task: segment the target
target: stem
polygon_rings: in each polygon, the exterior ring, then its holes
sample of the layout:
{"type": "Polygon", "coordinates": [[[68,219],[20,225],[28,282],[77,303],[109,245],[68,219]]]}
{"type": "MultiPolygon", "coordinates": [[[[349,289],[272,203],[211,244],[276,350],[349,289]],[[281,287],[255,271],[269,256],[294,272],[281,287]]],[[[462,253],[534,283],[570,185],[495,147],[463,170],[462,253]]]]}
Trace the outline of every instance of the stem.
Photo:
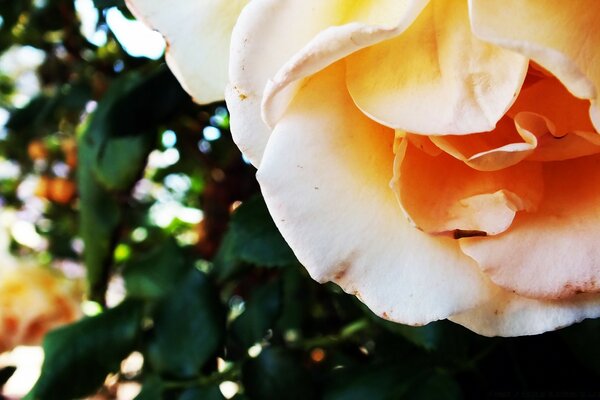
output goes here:
{"type": "Polygon", "coordinates": [[[352,338],[358,333],[369,327],[369,321],[366,319],[360,319],[343,327],[338,334],[304,340],[290,345],[295,347],[299,347],[305,350],[317,347],[326,347],[331,346],[352,338]]]}
{"type": "Polygon", "coordinates": [[[207,386],[225,381],[239,379],[241,372],[241,363],[235,363],[223,371],[217,372],[207,376],[201,376],[195,379],[183,381],[169,381],[164,384],[165,389],[175,389],[188,388],[198,386],[207,386]]]}

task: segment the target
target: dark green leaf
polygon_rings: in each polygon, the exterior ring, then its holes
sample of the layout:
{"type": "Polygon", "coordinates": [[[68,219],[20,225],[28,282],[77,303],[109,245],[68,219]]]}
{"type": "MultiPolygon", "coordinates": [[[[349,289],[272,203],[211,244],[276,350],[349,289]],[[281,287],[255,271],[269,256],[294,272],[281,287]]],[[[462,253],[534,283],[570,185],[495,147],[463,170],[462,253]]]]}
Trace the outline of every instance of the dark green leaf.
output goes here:
{"type": "Polygon", "coordinates": [[[150,375],[144,379],[144,380],[141,392],[135,397],[135,400],[161,400],[164,398],[163,393],[164,389],[164,385],[162,381],[158,376],[154,375],[150,375]]]}
{"type": "Polygon", "coordinates": [[[402,337],[412,343],[428,351],[439,351],[453,358],[459,358],[467,354],[469,338],[477,337],[462,327],[448,321],[436,321],[420,327],[414,327],[384,320],[374,315],[377,322],[388,330],[402,337]]]}
{"type": "Polygon", "coordinates": [[[146,159],[152,137],[149,135],[144,136],[131,136],[117,137],[107,141],[100,156],[97,160],[97,176],[100,182],[109,190],[124,190],[130,187],[138,178],[141,170],[145,164],[146,159]]]}
{"type": "Polygon", "coordinates": [[[224,279],[234,273],[237,264],[243,262],[266,267],[284,266],[297,263],[295,256],[275,226],[262,197],[256,196],[242,204],[233,215],[222,245],[215,259],[218,276],[224,279]]]}
{"type": "Polygon", "coordinates": [[[428,400],[432,399],[441,400],[459,400],[463,398],[460,386],[452,378],[445,374],[439,372],[435,372],[430,375],[413,383],[409,391],[404,397],[407,400],[428,400]]]}
{"type": "Polygon", "coordinates": [[[122,217],[122,210],[115,192],[127,190],[134,184],[145,165],[145,159],[155,139],[155,132],[158,122],[169,116],[186,96],[173,77],[166,68],[162,67],[150,74],[131,73],[114,81],[87,123],[83,125],[79,141],[79,158],[78,185],[81,203],[81,232],[85,245],[84,259],[88,272],[88,280],[92,289],[93,297],[98,299],[103,295],[114,248],[116,241],[116,233],[122,217]]]}
{"type": "Polygon", "coordinates": [[[223,400],[225,399],[220,390],[218,385],[212,385],[214,386],[200,387],[196,387],[188,389],[182,392],[177,398],[177,400],[223,400]]]}
{"type": "Polygon", "coordinates": [[[97,8],[101,9],[115,7],[125,7],[125,3],[124,0],[94,0],[94,4],[97,8]]]}
{"type": "Polygon", "coordinates": [[[148,354],[149,360],[155,371],[182,378],[190,378],[196,376],[202,367],[217,351],[221,343],[225,325],[224,311],[219,301],[218,296],[207,277],[202,273],[193,269],[189,274],[175,290],[173,294],[160,303],[155,311],[154,322],[154,329],[149,343],[148,354]]]}
{"type": "Polygon", "coordinates": [[[282,294],[280,281],[275,281],[263,285],[254,290],[250,298],[245,304],[245,310],[238,318],[233,321],[231,329],[234,335],[241,343],[244,348],[248,348],[254,344],[261,341],[265,336],[268,330],[274,328],[281,311],[281,298],[282,294]]]}
{"type": "Polygon", "coordinates": [[[168,239],[164,244],[137,258],[132,260],[127,264],[123,274],[124,276],[128,295],[132,297],[137,297],[149,299],[156,299],[162,297],[170,291],[185,275],[190,270],[191,266],[186,261],[181,249],[179,248],[174,239],[168,239]]]}
{"type": "Polygon", "coordinates": [[[108,266],[112,260],[116,230],[121,220],[122,213],[116,198],[98,183],[92,171],[94,160],[93,143],[90,143],[87,131],[79,140],[79,154],[78,187],[80,199],[80,233],[85,244],[84,261],[87,271],[87,278],[92,294],[92,298],[102,302],[108,277],[108,266]]]}
{"type": "Polygon", "coordinates": [[[244,387],[251,399],[270,400],[286,399],[290,400],[315,398],[315,391],[307,371],[303,368],[299,354],[282,348],[269,347],[264,349],[257,358],[251,359],[245,363],[242,370],[244,387]]]}
{"type": "Polygon", "coordinates": [[[140,329],[143,303],[128,301],[97,316],[84,319],[74,324],[60,328],[48,334],[44,341],[45,359],[42,368],[42,374],[29,396],[35,399],[70,399],[82,397],[93,392],[102,384],[108,373],[117,371],[123,358],[134,350],[140,329]]]}
{"type": "Polygon", "coordinates": [[[422,363],[417,364],[414,360],[405,359],[401,361],[395,360],[389,363],[376,365],[368,365],[352,368],[333,371],[332,378],[328,380],[324,396],[324,400],[360,400],[364,399],[375,400],[391,400],[402,399],[417,380],[422,368],[422,363]]]}

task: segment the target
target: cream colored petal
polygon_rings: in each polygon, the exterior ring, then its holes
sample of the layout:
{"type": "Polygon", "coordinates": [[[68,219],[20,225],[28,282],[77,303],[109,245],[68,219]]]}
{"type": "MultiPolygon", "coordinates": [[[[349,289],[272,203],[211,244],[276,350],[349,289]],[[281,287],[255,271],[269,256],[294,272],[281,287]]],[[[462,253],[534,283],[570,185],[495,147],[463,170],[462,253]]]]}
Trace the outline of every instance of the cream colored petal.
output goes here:
{"type": "Polygon", "coordinates": [[[534,211],[541,199],[543,190],[542,169],[539,163],[524,162],[498,171],[478,171],[445,153],[433,157],[411,144],[407,146],[398,147],[394,167],[394,175],[391,184],[403,209],[418,228],[430,233],[454,233],[457,237],[465,234],[488,235],[496,235],[508,229],[519,210],[534,211]]]}
{"type": "Polygon", "coordinates": [[[456,241],[449,238],[430,236],[412,227],[404,217],[388,184],[392,174],[394,132],[368,119],[356,108],[345,90],[343,66],[338,63],[309,79],[273,132],[258,172],[258,179],[271,214],[284,237],[313,278],[322,282],[333,280],[349,293],[355,294],[376,313],[385,318],[409,324],[423,324],[475,306],[486,297],[488,290],[485,279],[474,263],[459,250],[456,241]]]}
{"type": "Polygon", "coordinates": [[[566,298],[581,292],[600,292],[600,247],[597,242],[600,235],[600,157],[596,155],[566,161],[543,163],[545,192],[537,212],[519,214],[510,229],[503,234],[485,239],[469,238],[461,239],[460,244],[464,252],[476,260],[482,269],[496,284],[526,297],[554,299],[566,298]]]}
{"type": "Polygon", "coordinates": [[[430,0],[410,0],[403,2],[395,2],[396,6],[386,14],[395,18],[394,23],[372,25],[376,20],[369,23],[361,23],[355,22],[340,26],[333,26],[320,33],[277,72],[274,78],[267,83],[262,106],[263,120],[272,127],[281,117],[298,89],[303,83],[302,79],[321,70],[336,61],[358,50],[393,37],[407,29],[430,0]]]}
{"type": "Polygon", "coordinates": [[[233,32],[231,44],[231,61],[229,65],[230,84],[227,90],[226,99],[231,115],[231,130],[234,140],[242,152],[258,168],[271,131],[261,120],[260,106],[264,89],[268,79],[297,51],[325,26],[331,15],[321,15],[317,2],[313,0],[300,1],[260,0],[253,0],[243,11],[233,32]]]}
{"type": "Polygon", "coordinates": [[[242,9],[250,0],[204,0],[200,1],[178,0],[167,2],[160,0],[126,0],[128,7],[136,17],[159,31],[165,36],[169,46],[166,56],[168,65],[184,88],[199,103],[208,103],[224,99],[225,87],[228,81],[227,68],[229,57],[229,44],[233,27],[242,9]]]}
{"type": "Polygon", "coordinates": [[[472,35],[469,24],[467,3],[450,0],[432,0],[406,32],[392,39],[367,48],[352,55],[347,59],[348,77],[348,87],[355,102],[365,113],[384,125],[414,133],[433,135],[448,134],[462,134],[491,131],[513,102],[519,91],[527,70],[528,60],[519,54],[493,46],[479,40],[472,35]]]}
{"type": "MultiPolygon", "coordinates": [[[[266,117],[270,121],[276,120],[295,92],[295,87],[286,90],[287,85],[295,80],[317,71],[342,56],[344,46],[350,39],[341,37],[335,26],[348,24],[352,27],[359,27],[369,30],[368,26],[377,25],[378,29],[388,31],[400,18],[418,5],[430,0],[411,0],[399,2],[395,0],[375,2],[364,0],[349,2],[345,0],[253,0],[243,12],[233,33],[230,69],[230,86],[227,97],[227,102],[231,112],[232,133],[235,141],[249,159],[258,167],[271,130],[260,119],[264,88],[268,85],[266,97],[281,96],[277,101],[265,100],[270,104],[275,104],[277,117],[266,117]],[[324,38],[332,41],[323,47],[324,38]]],[[[345,34],[351,36],[353,31],[346,27],[341,27],[345,34]]]]}
{"type": "Polygon", "coordinates": [[[509,0],[505,1],[485,0],[469,0],[471,20],[474,33],[483,40],[518,52],[531,59],[553,74],[577,97],[591,100],[590,115],[596,129],[600,131],[600,112],[598,108],[598,92],[600,84],[600,24],[600,3],[596,0],[509,0]]]}
{"type": "Polygon", "coordinates": [[[517,164],[532,154],[537,146],[537,137],[529,131],[524,129],[518,129],[511,118],[504,116],[493,131],[468,135],[455,135],[431,136],[430,140],[442,150],[465,163],[472,168],[481,171],[494,171],[503,169],[517,164]]]}
{"type": "Polygon", "coordinates": [[[497,288],[489,301],[476,308],[451,317],[449,319],[464,326],[477,333],[487,336],[516,336],[533,335],[562,328],[587,318],[596,318],[600,316],[600,295],[581,295],[569,300],[557,301],[543,301],[525,298],[497,288]]]}

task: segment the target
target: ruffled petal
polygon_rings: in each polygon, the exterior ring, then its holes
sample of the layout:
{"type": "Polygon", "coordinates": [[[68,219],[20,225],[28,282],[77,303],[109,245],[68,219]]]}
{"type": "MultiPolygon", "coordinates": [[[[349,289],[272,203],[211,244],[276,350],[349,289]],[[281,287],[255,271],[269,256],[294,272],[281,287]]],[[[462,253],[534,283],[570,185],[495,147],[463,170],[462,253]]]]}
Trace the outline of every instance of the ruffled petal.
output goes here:
{"type": "Polygon", "coordinates": [[[553,74],[577,97],[591,101],[590,116],[597,131],[600,130],[600,111],[597,99],[600,85],[600,27],[600,3],[596,0],[509,0],[505,1],[469,0],[472,27],[475,34],[483,40],[518,52],[531,59],[553,74]]]}
{"type": "Polygon", "coordinates": [[[538,143],[537,137],[528,130],[519,128],[511,118],[504,116],[493,131],[468,135],[457,135],[431,136],[430,140],[441,149],[474,169],[481,171],[497,171],[515,165],[533,153],[538,143]]]}
{"type": "Polygon", "coordinates": [[[433,0],[406,31],[392,39],[367,48],[347,57],[348,87],[355,102],[362,111],[384,125],[414,133],[435,135],[446,134],[461,134],[491,131],[513,102],[525,78],[528,62],[526,58],[516,53],[483,42],[473,36],[470,30],[467,3],[447,0],[433,0]]]}
{"type": "Polygon", "coordinates": [[[231,0],[173,1],[166,8],[163,0],[126,0],[128,7],[136,17],[159,31],[165,36],[169,46],[166,56],[166,60],[171,70],[187,92],[191,94],[197,103],[208,103],[223,100],[225,88],[228,81],[227,70],[231,32],[239,14],[249,0],[231,0]]]}
{"type": "Polygon", "coordinates": [[[530,132],[537,138],[538,145],[534,152],[529,155],[528,160],[547,161],[560,161],[600,153],[600,135],[595,131],[589,116],[589,102],[575,97],[554,77],[541,77],[535,82],[523,88],[518,98],[507,114],[514,119],[518,129],[530,132]]]}
{"type": "MultiPolygon", "coordinates": [[[[313,39],[322,31],[329,32],[336,29],[330,27],[349,23],[353,26],[389,26],[383,30],[390,30],[391,21],[397,21],[407,7],[411,9],[413,3],[425,3],[430,0],[410,0],[406,2],[399,2],[392,0],[377,2],[366,0],[351,2],[344,0],[286,0],[253,0],[243,12],[234,30],[232,41],[230,71],[230,85],[227,96],[227,103],[231,111],[232,134],[236,143],[255,166],[259,164],[271,130],[260,118],[264,90],[271,77],[276,82],[281,79],[286,80],[285,84],[269,83],[266,96],[284,89],[292,75],[298,80],[298,74],[280,71],[300,69],[308,70],[312,73],[334,61],[323,62],[318,56],[319,67],[315,68],[297,60],[305,58],[296,54],[307,48],[310,54],[316,48],[325,53],[331,50],[309,44],[320,39],[313,39]]],[[[291,101],[290,94],[295,90],[287,90],[282,101],[275,102],[278,113],[291,101]]],[[[315,59],[309,56],[311,62],[315,59]]]]}
{"type": "Polygon", "coordinates": [[[556,133],[556,127],[549,119],[541,115],[529,112],[520,112],[514,118],[515,124],[519,132],[529,134],[536,138],[536,143],[535,150],[528,155],[527,159],[531,161],[561,161],[600,153],[600,135],[594,132],[578,131],[573,132],[559,136],[556,133]]]}
{"type": "Polygon", "coordinates": [[[392,174],[394,132],[366,118],[356,107],[345,90],[343,65],[338,63],[310,78],[296,97],[283,118],[275,127],[258,172],[258,179],[271,214],[284,237],[313,278],[319,281],[334,281],[349,293],[355,294],[376,313],[385,318],[408,324],[423,324],[475,306],[485,299],[489,290],[484,277],[473,262],[460,251],[455,240],[444,237],[432,237],[412,227],[403,215],[388,184],[392,174]]]}
{"type": "Polygon", "coordinates": [[[526,297],[552,299],[566,298],[582,292],[600,292],[600,247],[597,242],[600,231],[600,156],[596,155],[567,161],[543,163],[545,192],[537,212],[519,214],[508,231],[495,237],[461,239],[460,244],[463,251],[477,261],[481,268],[496,284],[526,297]]]}
{"type": "Polygon", "coordinates": [[[518,211],[524,210],[531,211],[535,210],[542,197],[543,188],[542,169],[539,163],[524,162],[498,171],[482,172],[474,169],[445,153],[436,156],[432,156],[418,149],[409,141],[408,145],[398,146],[394,168],[395,173],[391,184],[403,209],[417,227],[429,233],[453,233],[457,236],[468,235],[484,236],[498,234],[508,229],[518,211]]]}

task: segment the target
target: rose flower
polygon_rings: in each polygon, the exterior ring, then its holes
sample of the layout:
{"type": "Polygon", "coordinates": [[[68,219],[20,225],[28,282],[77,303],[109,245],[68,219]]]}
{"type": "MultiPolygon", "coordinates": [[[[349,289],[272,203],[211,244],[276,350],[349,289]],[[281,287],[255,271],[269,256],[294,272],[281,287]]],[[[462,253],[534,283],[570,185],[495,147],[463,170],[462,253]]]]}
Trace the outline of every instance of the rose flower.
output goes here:
{"type": "Polygon", "coordinates": [[[0,275],[0,353],[10,350],[19,345],[40,345],[46,333],[57,327],[74,321],[81,316],[79,302],[82,296],[82,292],[75,282],[69,280],[47,269],[37,266],[20,265],[16,268],[2,271],[0,275]]]}
{"type": "Polygon", "coordinates": [[[20,345],[39,345],[48,331],[74,321],[81,316],[80,304],[83,294],[83,288],[80,281],[67,278],[57,271],[37,265],[31,260],[15,257],[9,252],[10,238],[7,228],[16,221],[12,210],[3,209],[0,218],[0,353],[11,350],[20,345]]]}
{"type": "MultiPolygon", "coordinates": [[[[243,8],[231,35],[227,100],[235,142],[258,169],[257,177],[275,223],[311,276],[318,281],[333,281],[359,298],[377,314],[389,320],[416,325],[447,318],[481,334],[507,336],[536,334],[600,315],[600,226],[600,113],[597,99],[600,81],[600,4],[597,0],[381,0],[377,1],[311,0],[252,0],[243,8]]],[[[217,1],[182,1],[174,8],[157,1],[135,0],[134,10],[167,36],[170,43],[169,63],[192,96],[202,101],[222,81],[221,58],[231,25],[245,2],[217,1]],[[214,78],[205,72],[215,68],[214,78]]]]}

